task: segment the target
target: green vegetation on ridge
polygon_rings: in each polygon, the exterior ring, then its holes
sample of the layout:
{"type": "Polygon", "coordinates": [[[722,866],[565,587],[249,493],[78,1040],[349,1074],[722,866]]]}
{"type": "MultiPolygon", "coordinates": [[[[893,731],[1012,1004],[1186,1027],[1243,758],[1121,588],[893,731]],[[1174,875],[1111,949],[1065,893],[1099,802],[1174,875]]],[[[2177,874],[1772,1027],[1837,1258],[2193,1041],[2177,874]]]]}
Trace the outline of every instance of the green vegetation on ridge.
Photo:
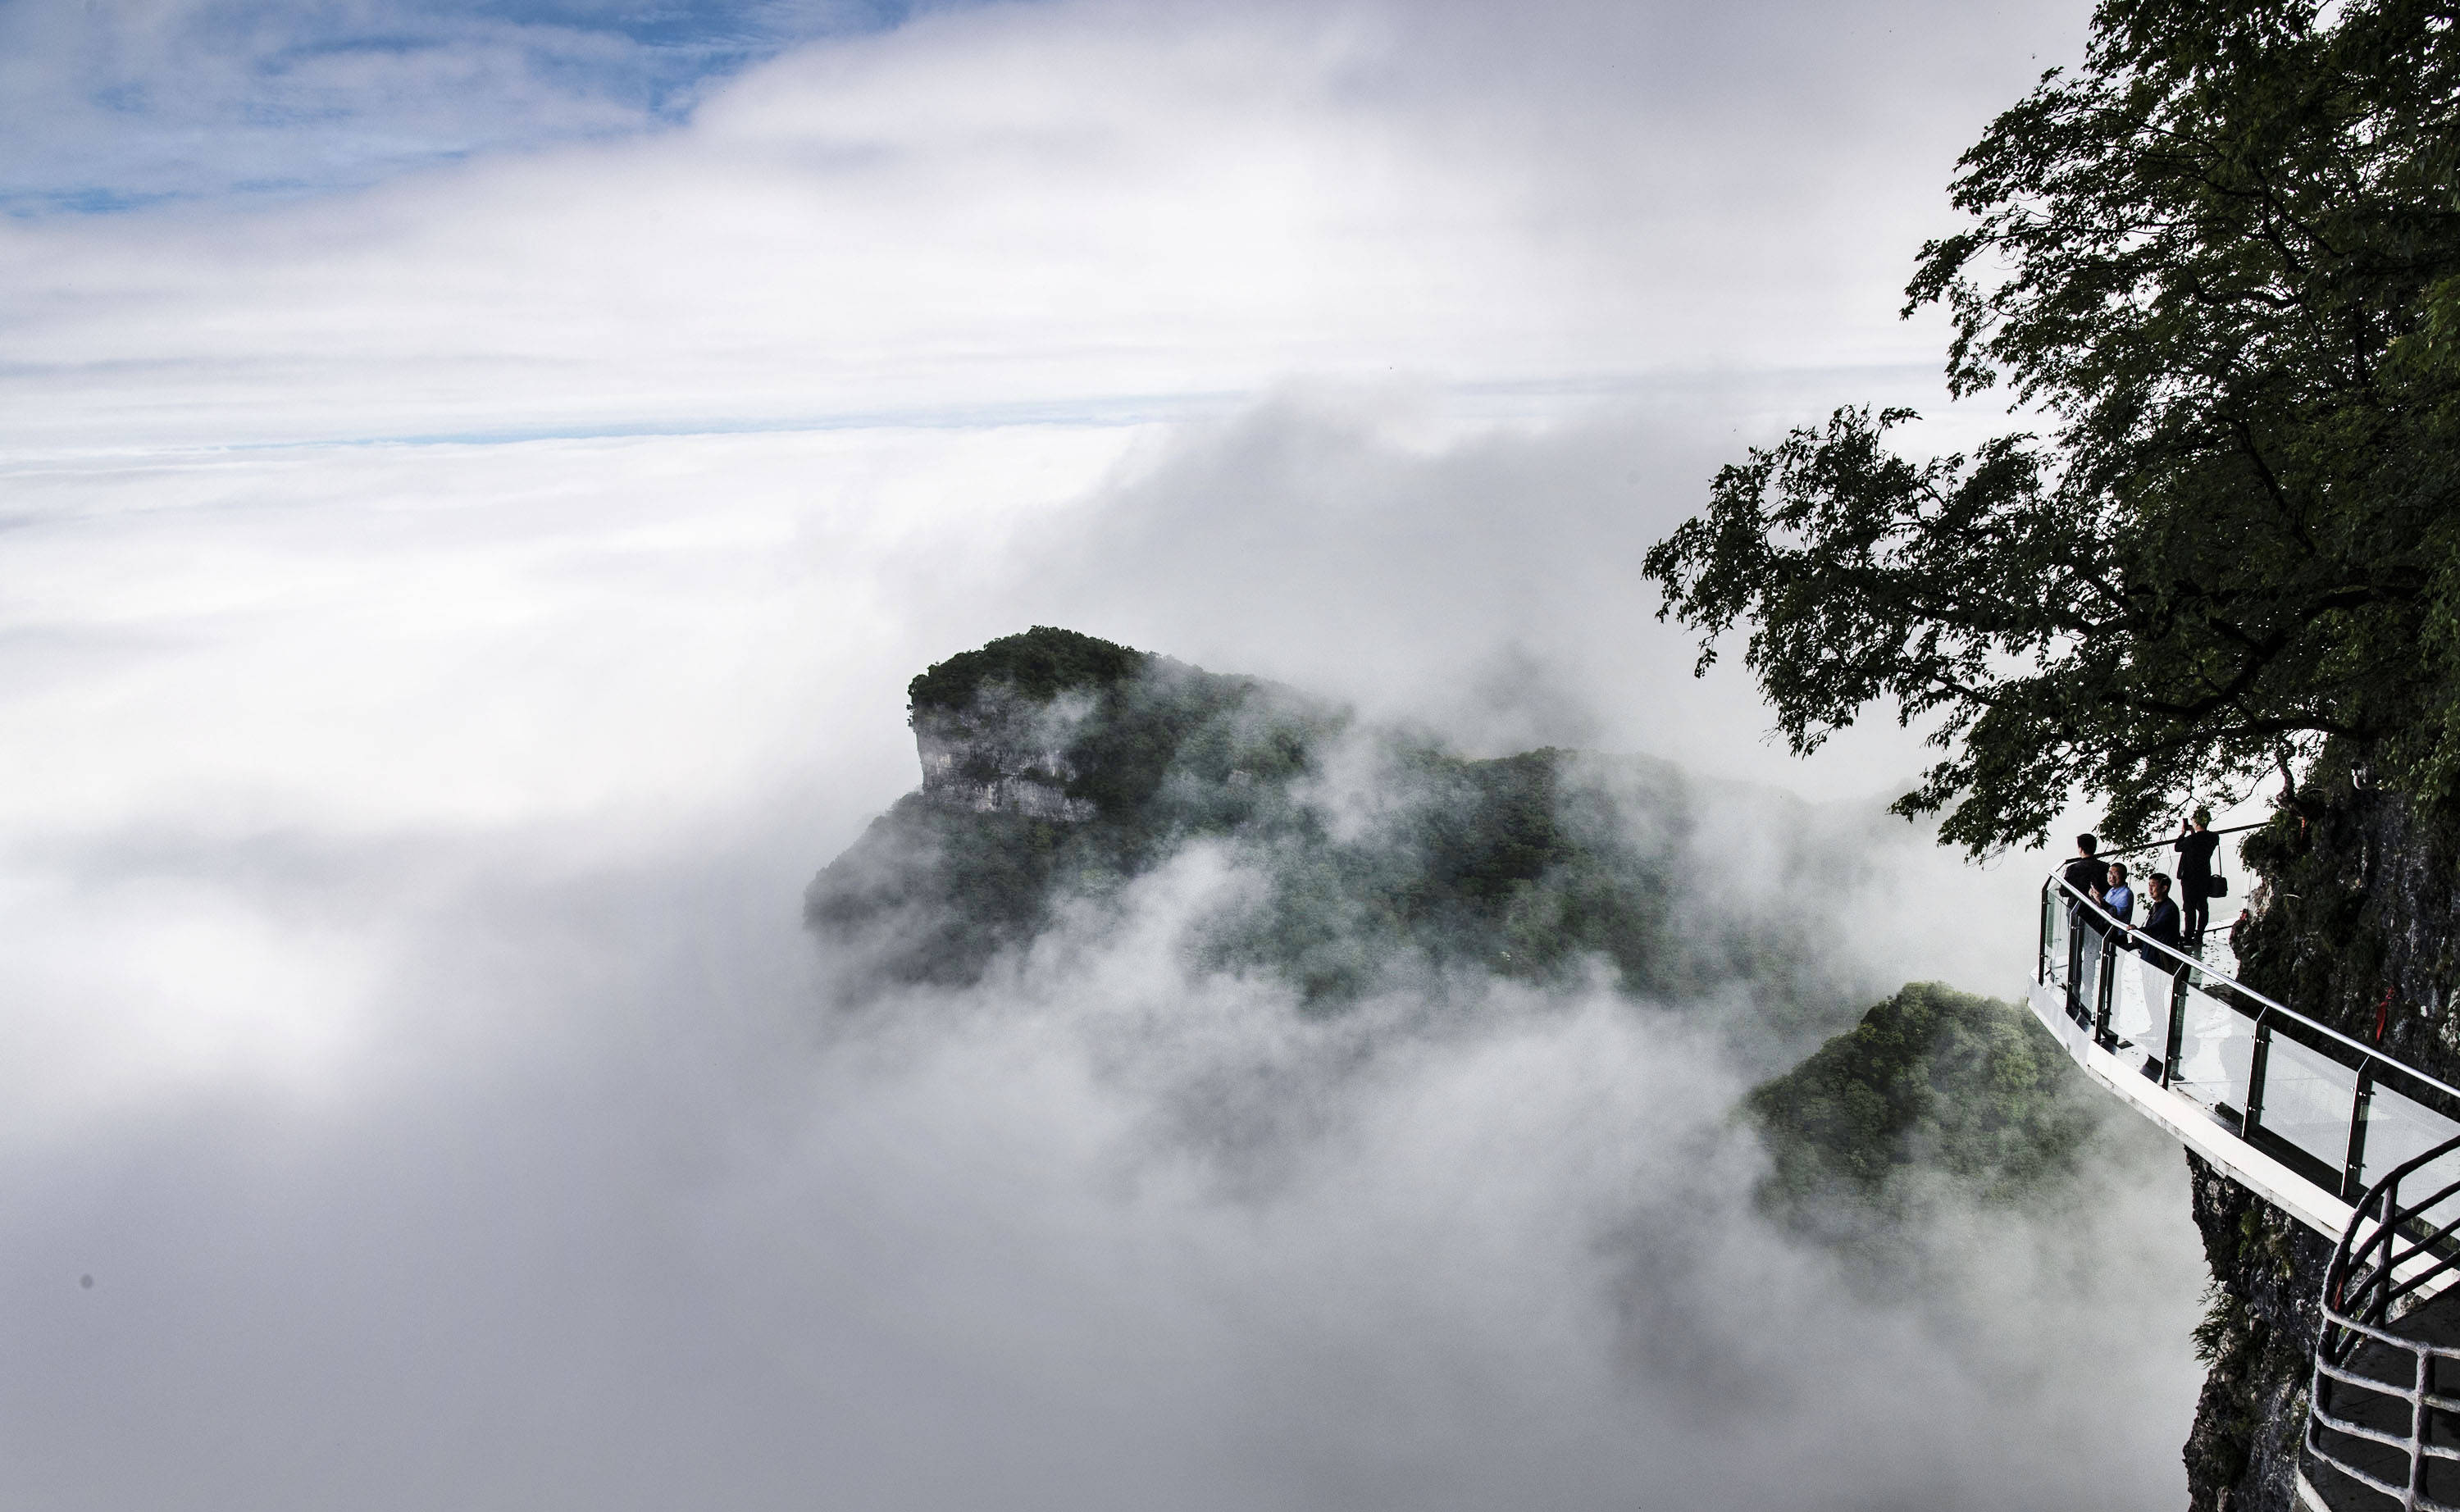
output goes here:
{"type": "Polygon", "coordinates": [[[1136,879],[1197,842],[1218,846],[1254,884],[1229,890],[1188,926],[1188,964],[1199,969],[1273,976],[1320,1012],[1405,981],[1431,988],[1455,969],[1528,982],[1564,982],[1601,964],[1625,990],[1674,998],[1746,980],[1769,1001],[1771,1037],[1802,1033],[1834,1011],[1797,918],[1712,917],[1682,906],[1692,799],[1685,779],[1665,763],[1549,749],[1481,761],[1354,725],[1347,715],[1283,688],[1044,628],[943,662],[915,683],[914,722],[929,739],[949,745],[966,786],[902,799],[811,884],[806,916],[838,961],[874,986],[972,983],[1003,953],[1030,946],[1069,903],[1102,910],[1136,879]],[[1041,751],[1043,781],[1090,805],[1090,818],[1040,817],[983,797],[1003,769],[1002,741],[1041,751]],[[1325,763],[1337,744],[1347,752],[1337,783],[1325,763]]]}
{"type": "Polygon", "coordinates": [[[1031,700],[1046,701],[1066,690],[1108,690],[1136,675],[1153,659],[1150,654],[1071,630],[1041,626],[995,640],[935,664],[908,683],[909,715],[928,711],[964,711],[985,687],[1004,685],[1031,700]]]}
{"type": "Polygon", "coordinates": [[[1754,1088],[1744,1105],[1773,1161],[1759,1198],[1771,1213],[1815,1231],[1899,1207],[1907,1178],[1922,1172],[1942,1176],[1983,1202],[2021,1199],[2072,1174],[2096,1111],[2077,1095],[2076,1075],[2052,1037],[2020,1007],[1930,983],[1914,983],[1869,1010],[1855,1028],[1833,1038],[1797,1067],[1754,1088]]]}

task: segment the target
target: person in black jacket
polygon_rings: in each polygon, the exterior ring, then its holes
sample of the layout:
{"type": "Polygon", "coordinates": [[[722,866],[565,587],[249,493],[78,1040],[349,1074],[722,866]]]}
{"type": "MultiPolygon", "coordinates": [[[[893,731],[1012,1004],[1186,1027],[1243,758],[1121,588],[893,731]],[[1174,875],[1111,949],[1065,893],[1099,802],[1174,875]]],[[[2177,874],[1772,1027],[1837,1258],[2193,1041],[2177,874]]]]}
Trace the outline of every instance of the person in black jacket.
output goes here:
{"type": "MultiPolygon", "coordinates": [[[[2076,836],[2077,856],[2066,864],[2062,872],[2063,881],[2084,899],[2097,904],[2106,885],[2106,863],[2097,856],[2097,838],[2089,833],[2076,836]]],[[[2089,910],[2075,896],[2068,899],[2068,923],[2070,932],[2086,923],[2089,910]]]]}
{"type": "MultiPolygon", "coordinates": [[[[2143,938],[2174,949],[2181,948],[2181,917],[2179,908],[2171,897],[2172,878],[2156,871],[2148,880],[2150,901],[2145,923],[2140,932],[2143,938]]],[[[2155,950],[2139,949],[2146,959],[2167,969],[2174,969],[2177,964],[2172,957],[2155,950]]]]}
{"type": "Polygon", "coordinates": [[[2173,848],[2179,853],[2177,872],[2183,905],[2183,926],[2188,948],[2200,948],[2208,926],[2214,856],[2220,839],[2210,832],[2210,809],[2197,806],[2188,823],[2184,823],[2173,848]]]}
{"type": "Polygon", "coordinates": [[[2066,864],[2063,875],[2067,884],[2087,897],[2097,900],[2107,885],[2107,864],[2097,856],[2097,838],[2089,833],[2076,837],[2078,856],[2066,864]]]}

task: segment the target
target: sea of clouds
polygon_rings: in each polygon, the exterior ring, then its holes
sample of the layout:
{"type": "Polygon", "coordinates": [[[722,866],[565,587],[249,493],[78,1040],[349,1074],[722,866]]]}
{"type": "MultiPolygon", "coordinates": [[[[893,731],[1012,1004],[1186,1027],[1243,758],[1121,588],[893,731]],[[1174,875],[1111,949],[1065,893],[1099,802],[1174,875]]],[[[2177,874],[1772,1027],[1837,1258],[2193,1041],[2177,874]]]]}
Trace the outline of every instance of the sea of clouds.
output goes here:
{"type": "MultiPolygon", "coordinates": [[[[1278,670],[1329,669],[1325,621],[1352,614],[1299,571],[1286,591],[1149,500],[1299,421],[1266,410],[1182,442],[1087,493],[986,504],[950,469],[1066,479],[1089,461],[1082,432],[545,443],[135,468],[74,485],[93,506],[19,531],[15,584],[53,586],[48,635],[11,640],[5,914],[15,955],[0,1141],[10,1499],[32,1506],[913,1506],[2065,1505],[2170,1498],[2197,1373],[2186,1346],[2201,1273],[2175,1152],[2120,1130],[2086,1203],[1953,1225],[1921,1296],[1869,1299],[1826,1257],[1791,1246],[1749,1208],[1757,1156],[1729,1115],[1747,1080],[1712,1019],[1499,985],[1474,1014],[1389,999],[1316,1023],[1270,985],[1192,976],[1175,941],[1219,878],[1195,854],[1149,880],[1125,922],[1056,937],[976,991],[834,1016],[797,907],[808,876],[916,776],[901,680],[978,631],[1055,618],[1051,583],[1098,608],[1094,628],[1164,623],[1170,560],[1199,562],[1290,638],[1278,670]]],[[[1474,539],[1419,564],[1426,665],[1376,649],[1334,692],[1453,688],[1419,711],[1499,750],[1540,737],[1636,745],[1651,715],[1583,698],[1579,648],[1512,610],[1563,543],[1540,527],[1518,555],[1474,539]]],[[[1871,891],[1834,905],[1861,980],[1935,976],[2007,990],[2031,947],[2024,868],[1968,873],[1906,833],[1874,853],[1871,891]]],[[[1452,477],[1600,444],[1593,437],[1381,448],[1352,426],[1351,478],[1389,474],[1390,499],[1270,547],[1361,565],[1452,477]]],[[[1747,898],[1766,835],[1711,822],[1686,886],[1747,898]]]]}
{"type": "MultiPolygon", "coordinates": [[[[1748,683],[1658,625],[1636,560],[1739,446],[1838,398],[1916,394],[1937,332],[1894,327],[1892,289],[1958,149],[2077,18],[1970,8],[1827,11],[1062,4],[963,11],[782,54],[666,129],[435,168],[346,194],[0,225],[0,1502],[32,1508],[2063,1506],[2176,1501],[2201,1269],[2175,1152],[2114,1127],[2089,1201],[2049,1212],[1940,1217],[1923,1293],[1874,1295],[1750,1212],[1756,1152],[1728,1116],[1747,1078],[1710,1025],[1600,992],[1493,989],[1492,1012],[1450,1016],[1400,1000],[1309,1023],[1266,985],[1191,976],[1166,944],[1212,879],[1196,855],[1150,879],[1122,924],[1061,933],[979,988],[850,1021],[830,1012],[798,901],[808,878],[916,778],[901,688],[927,662],[1039,622],[1286,681],[1490,754],[1548,742],[1662,754],[1706,772],[1876,808],[1922,757],[1897,731],[1859,732],[1806,765],[1771,747],[1748,683]]],[[[2010,991],[2030,956],[2030,859],[1965,869],[1905,835],[1876,846],[1868,895],[1837,902],[1852,971],[2010,991]]],[[[1702,852],[1691,885],[1743,896],[1765,880],[1742,827],[1702,852]]]]}

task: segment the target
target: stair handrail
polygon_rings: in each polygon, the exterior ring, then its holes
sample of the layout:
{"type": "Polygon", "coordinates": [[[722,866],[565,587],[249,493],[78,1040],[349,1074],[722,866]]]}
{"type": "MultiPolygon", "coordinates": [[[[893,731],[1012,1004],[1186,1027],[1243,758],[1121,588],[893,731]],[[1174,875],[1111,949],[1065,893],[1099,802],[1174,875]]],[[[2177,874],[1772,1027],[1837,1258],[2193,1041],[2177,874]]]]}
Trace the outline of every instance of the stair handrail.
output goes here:
{"type": "Polygon", "coordinates": [[[2400,1182],[2422,1168],[2460,1153],[2460,1136],[2396,1165],[2361,1197],[2325,1273],[2303,1448],[2316,1461],[2397,1502],[2404,1512],[2460,1512],[2427,1493],[2428,1467],[2435,1459],[2460,1465],[2460,1448],[2432,1442],[2428,1429],[2433,1412],[2460,1415],[2460,1396],[2437,1393],[2434,1361],[2460,1360],[2460,1347],[2435,1345],[2396,1331],[2397,1306],[2460,1267],[2460,1181],[2448,1181],[2430,1195],[2409,1205],[2399,1202],[2400,1182]],[[2400,1485],[2361,1467],[2324,1439],[2327,1433],[2393,1450],[2402,1457],[2406,1472],[2400,1485]],[[2360,1422],[2340,1401],[2345,1392],[2402,1404],[2409,1427],[2397,1435],[2360,1422]],[[2371,1343],[2406,1359],[2406,1384],[2358,1371],[2357,1355],[2371,1343]]]}

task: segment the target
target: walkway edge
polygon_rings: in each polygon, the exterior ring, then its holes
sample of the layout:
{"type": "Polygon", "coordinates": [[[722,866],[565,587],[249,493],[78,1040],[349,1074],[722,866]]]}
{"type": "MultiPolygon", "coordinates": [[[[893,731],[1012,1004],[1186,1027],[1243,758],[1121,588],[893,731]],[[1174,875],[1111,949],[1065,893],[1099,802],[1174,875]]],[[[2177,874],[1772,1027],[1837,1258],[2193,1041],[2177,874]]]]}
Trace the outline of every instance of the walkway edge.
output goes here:
{"type": "Polygon", "coordinates": [[[2279,1161],[2249,1145],[2195,1101],[2146,1077],[2133,1066],[2095,1045],[2089,1032],[2066,1014],[2062,990],[2030,982],[2025,997],[2033,1013],[2089,1075],[2128,1101],[2229,1177],[2336,1245],[2347,1230],[2355,1214],[2351,1205],[2333,1199],[2279,1161]]]}

